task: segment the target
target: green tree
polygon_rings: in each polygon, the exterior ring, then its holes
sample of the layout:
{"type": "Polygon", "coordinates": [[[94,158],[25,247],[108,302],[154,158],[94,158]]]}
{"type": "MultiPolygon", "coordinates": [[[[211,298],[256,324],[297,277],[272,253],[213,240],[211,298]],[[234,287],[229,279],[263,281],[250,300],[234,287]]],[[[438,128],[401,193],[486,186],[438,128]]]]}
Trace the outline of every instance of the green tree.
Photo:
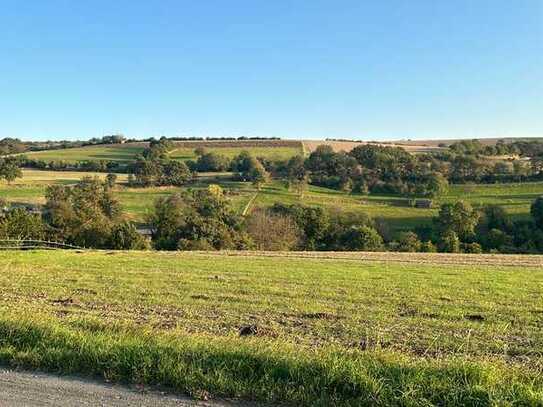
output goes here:
{"type": "Polygon", "coordinates": [[[434,172],[428,176],[424,195],[432,198],[436,197],[441,196],[447,193],[449,186],[447,179],[440,173],[434,172]]]}
{"type": "Polygon", "coordinates": [[[162,174],[160,178],[159,185],[165,185],[180,186],[184,185],[191,179],[192,175],[189,169],[185,163],[180,161],[169,160],[169,161],[163,164],[161,170],[162,174]]]}
{"type": "Polygon", "coordinates": [[[413,232],[402,232],[399,237],[398,242],[398,251],[403,252],[419,252],[421,249],[421,243],[419,239],[417,234],[413,232]]]}
{"type": "Polygon", "coordinates": [[[30,240],[43,240],[46,234],[46,228],[40,216],[41,215],[31,213],[23,208],[15,208],[0,216],[0,238],[5,239],[30,240]]]}
{"type": "Polygon", "coordinates": [[[263,185],[269,180],[269,175],[262,164],[256,159],[252,159],[251,167],[247,175],[248,180],[250,180],[254,186],[256,186],[259,191],[263,185]]]}
{"type": "Polygon", "coordinates": [[[384,250],[383,239],[375,229],[369,226],[353,226],[347,230],[343,237],[343,246],[344,250],[355,251],[380,251],[384,250]]]}
{"type": "Polygon", "coordinates": [[[12,159],[0,159],[0,179],[5,179],[9,184],[17,178],[23,177],[22,171],[19,167],[18,162],[12,159]]]}
{"type": "Polygon", "coordinates": [[[543,196],[540,196],[532,203],[530,212],[532,217],[533,217],[534,221],[538,228],[543,229],[543,196]]]}
{"type": "Polygon", "coordinates": [[[140,235],[135,227],[132,223],[125,221],[115,224],[112,228],[109,240],[109,248],[117,250],[143,250],[149,247],[144,237],[140,235]]]}
{"type": "Polygon", "coordinates": [[[106,175],[105,183],[108,188],[112,188],[115,186],[117,179],[117,175],[113,173],[110,173],[106,175]]]}
{"type": "Polygon", "coordinates": [[[286,177],[289,187],[295,190],[299,194],[300,198],[303,198],[304,193],[307,188],[307,184],[309,180],[309,174],[305,166],[305,161],[303,157],[299,155],[293,157],[287,162],[286,169],[286,177]]]}
{"type": "Polygon", "coordinates": [[[302,249],[307,250],[318,250],[323,248],[324,240],[327,236],[330,225],[330,219],[329,215],[324,209],[317,207],[311,207],[298,204],[287,205],[276,203],[271,209],[272,212],[291,217],[296,223],[303,233],[302,242],[302,249]]]}
{"type": "Polygon", "coordinates": [[[197,171],[202,172],[219,172],[227,170],[231,164],[229,159],[222,155],[211,152],[207,153],[204,152],[203,154],[200,154],[196,162],[196,167],[197,171]]]}
{"type": "Polygon", "coordinates": [[[439,248],[441,252],[454,253],[460,253],[460,240],[457,234],[452,230],[446,230],[440,237],[439,244],[439,248]]]}
{"type": "Polygon", "coordinates": [[[251,247],[251,240],[243,229],[242,218],[237,215],[232,208],[229,201],[222,194],[218,194],[215,190],[208,189],[204,190],[185,191],[163,198],[157,199],[154,211],[148,218],[148,222],[153,232],[153,242],[156,249],[161,250],[175,250],[179,248],[187,250],[196,247],[211,247],[215,249],[242,249],[251,247]]]}
{"type": "Polygon", "coordinates": [[[44,209],[44,218],[57,238],[79,246],[101,248],[109,248],[111,228],[121,217],[121,207],[110,191],[99,178],[86,177],[73,186],[52,185],[46,189],[46,203],[44,209]]]}
{"type": "Polygon", "coordinates": [[[437,252],[437,249],[435,245],[430,241],[426,241],[426,242],[421,243],[420,251],[422,252],[431,253],[437,252]]]}
{"type": "Polygon", "coordinates": [[[239,173],[239,179],[252,182],[258,189],[269,179],[269,175],[260,161],[254,157],[247,151],[243,151],[232,160],[231,169],[239,173]]]}
{"type": "Polygon", "coordinates": [[[437,225],[439,234],[452,231],[462,240],[474,238],[475,228],[478,223],[480,215],[470,204],[462,201],[458,201],[455,203],[447,203],[442,205],[437,218],[434,218],[434,221],[437,225]]]}

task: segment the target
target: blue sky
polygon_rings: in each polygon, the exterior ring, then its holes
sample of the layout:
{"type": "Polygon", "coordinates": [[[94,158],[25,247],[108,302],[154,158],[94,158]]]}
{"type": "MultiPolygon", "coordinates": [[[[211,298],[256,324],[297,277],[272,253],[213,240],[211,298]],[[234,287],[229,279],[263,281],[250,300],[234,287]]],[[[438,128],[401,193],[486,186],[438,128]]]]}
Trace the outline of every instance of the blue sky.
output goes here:
{"type": "Polygon", "coordinates": [[[169,136],[277,136],[285,138],[316,138],[334,137],[370,139],[543,136],[543,0],[503,0],[245,1],[62,1],[0,0],[0,138],[8,136],[30,139],[76,139],[120,132],[130,137],[169,136]]]}

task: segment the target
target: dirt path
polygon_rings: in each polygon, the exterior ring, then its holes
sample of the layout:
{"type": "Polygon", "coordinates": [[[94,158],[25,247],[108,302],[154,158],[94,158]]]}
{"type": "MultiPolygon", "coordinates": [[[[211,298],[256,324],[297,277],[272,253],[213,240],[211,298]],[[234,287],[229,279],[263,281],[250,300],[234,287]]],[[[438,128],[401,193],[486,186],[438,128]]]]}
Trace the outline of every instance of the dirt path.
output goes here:
{"type": "Polygon", "coordinates": [[[154,390],[145,392],[140,389],[117,385],[111,385],[83,379],[70,377],[60,377],[39,373],[19,372],[2,368],[0,372],[0,406],[25,407],[61,406],[66,407],[99,406],[117,407],[122,406],[147,406],[168,407],[172,406],[191,407],[230,407],[242,405],[218,401],[211,402],[197,401],[188,398],[178,397],[154,390]]]}
{"type": "Polygon", "coordinates": [[[497,266],[526,267],[543,267],[543,255],[522,255],[500,254],[459,254],[437,253],[412,253],[390,252],[296,252],[297,251],[285,252],[247,251],[220,251],[216,252],[192,252],[206,255],[252,257],[278,257],[343,260],[359,261],[428,264],[459,265],[478,265],[497,266]]]}

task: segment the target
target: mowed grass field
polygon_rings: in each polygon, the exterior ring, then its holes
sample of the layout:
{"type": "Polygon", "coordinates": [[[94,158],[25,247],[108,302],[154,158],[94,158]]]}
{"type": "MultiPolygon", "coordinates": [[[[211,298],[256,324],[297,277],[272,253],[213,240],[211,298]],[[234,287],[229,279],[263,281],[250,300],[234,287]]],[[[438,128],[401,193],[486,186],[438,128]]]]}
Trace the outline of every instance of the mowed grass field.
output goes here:
{"type": "MultiPolygon", "coordinates": [[[[302,200],[295,191],[289,191],[282,181],[273,181],[265,185],[259,192],[249,183],[228,181],[228,174],[204,174],[196,184],[188,186],[193,188],[205,187],[210,183],[218,183],[227,191],[235,209],[241,213],[251,199],[257,194],[256,198],[253,202],[254,207],[266,207],[278,202],[287,204],[298,203],[306,205],[319,206],[333,211],[340,210],[353,213],[366,213],[375,219],[381,218],[387,221],[395,231],[412,229],[429,222],[437,213],[439,204],[443,202],[453,202],[460,199],[466,200],[474,205],[497,204],[503,206],[507,212],[518,218],[529,216],[530,205],[538,196],[543,195],[543,183],[504,184],[484,185],[452,185],[448,194],[436,200],[433,209],[414,208],[407,206],[407,197],[351,194],[310,185],[302,200]]],[[[73,184],[84,176],[94,176],[105,177],[105,173],[62,172],[31,170],[23,170],[24,176],[10,185],[0,182],[0,197],[12,202],[31,203],[43,203],[46,186],[50,184],[73,184]]],[[[124,208],[128,217],[136,222],[142,222],[156,199],[180,191],[175,187],[129,188],[125,185],[127,175],[118,174],[118,185],[114,191],[124,208]]]]}
{"type": "Polygon", "coordinates": [[[144,151],[147,143],[133,143],[121,145],[110,145],[88,146],[76,148],[72,148],[31,152],[24,153],[25,156],[32,159],[41,160],[48,162],[53,161],[63,161],[68,163],[72,163],[82,161],[98,161],[102,160],[122,162],[129,162],[134,160],[136,156],[144,151]]]}
{"type": "MultiPolygon", "coordinates": [[[[149,143],[139,142],[137,143],[131,143],[111,145],[88,146],[77,148],[73,148],[32,152],[25,153],[26,157],[48,162],[53,161],[63,161],[68,163],[72,163],[82,161],[96,161],[105,160],[126,163],[134,160],[138,154],[142,153],[149,143]]],[[[290,146],[280,145],[275,146],[273,142],[252,142],[248,144],[240,142],[218,143],[215,147],[213,142],[203,142],[202,144],[207,151],[217,153],[232,158],[243,151],[248,151],[256,157],[263,157],[272,160],[285,160],[299,154],[303,154],[302,143],[289,145],[290,146]]],[[[183,143],[179,141],[176,148],[170,152],[170,158],[184,161],[189,160],[196,160],[197,156],[194,152],[197,142],[191,142],[189,147],[185,147],[183,143]]]]}
{"type": "MultiPolygon", "coordinates": [[[[277,147],[205,147],[206,151],[223,155],[231,159],[239,154],[243,151],[249,151],[253,156],[266,158],[272,160],[287,160],[296,155],[302,155],[302,147],[289,147],[279,146],[277,147]]],[[[180,160],[196,160],[197,158],[193,148],[179,147],[174,150],[169,154],[170,158],[180,160]]]]}
{"type": "Polygon", "coordinates": [[[385,255],[357,253],[346,258],[341,254],[314,254],[315,258],[247,253],[57,252],[0,252],[0,363],[60,373],[89,375],[144,385],[161,384],[200,398],[230,397],[307,406],[352,405],[543,405],[543,256],[456,256],[420,254],[421,264],[393,261],[385,255]]]}

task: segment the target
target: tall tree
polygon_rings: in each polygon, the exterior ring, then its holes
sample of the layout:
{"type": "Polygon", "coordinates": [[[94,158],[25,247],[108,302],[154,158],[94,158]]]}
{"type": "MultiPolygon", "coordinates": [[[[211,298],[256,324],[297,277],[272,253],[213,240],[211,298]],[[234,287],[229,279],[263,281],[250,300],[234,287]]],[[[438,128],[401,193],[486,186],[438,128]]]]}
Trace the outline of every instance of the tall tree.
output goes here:
{"type": "Polygon", "coordinates": [[[9,184],[17,178],[23,177],[22,171],[19,167],[18,161],[14,159],[10,158],[0,159],[0,179],[5,179],[9,184]]]}

